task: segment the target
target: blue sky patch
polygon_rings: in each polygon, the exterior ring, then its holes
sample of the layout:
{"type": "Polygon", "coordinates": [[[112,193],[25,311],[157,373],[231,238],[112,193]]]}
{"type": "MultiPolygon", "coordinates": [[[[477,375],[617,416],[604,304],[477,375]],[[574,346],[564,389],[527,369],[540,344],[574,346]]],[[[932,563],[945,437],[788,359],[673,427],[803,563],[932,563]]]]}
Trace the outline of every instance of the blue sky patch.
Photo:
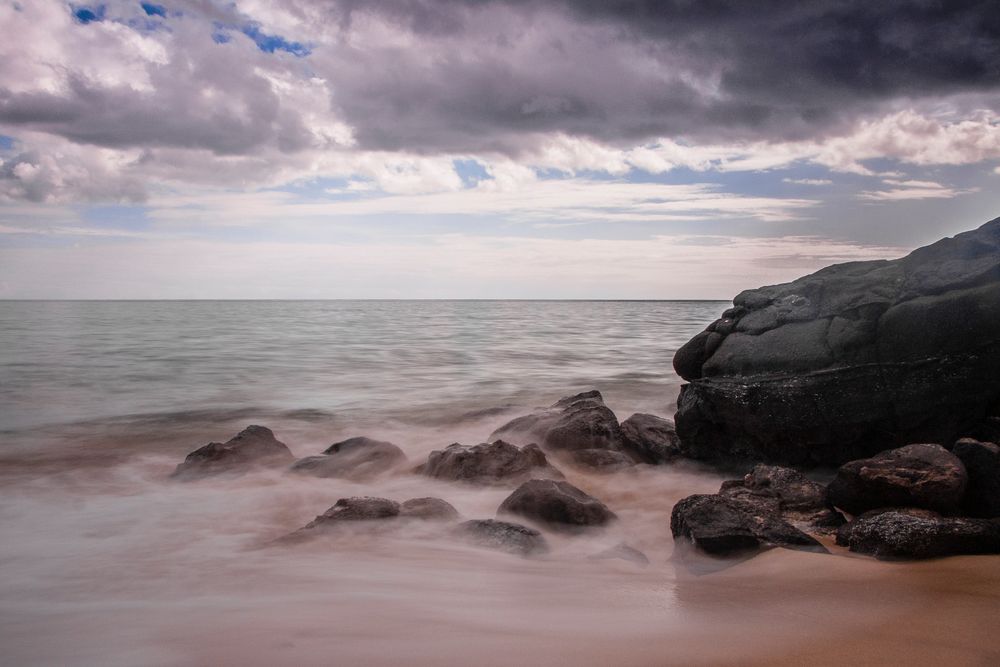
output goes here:
{"type": "Polygon", "coordinates": [[[13,137],[6,136],[4,135],[0,135],[0,150],[9,150],[13,148],[15,141],[13,137]]]}
{"type": "Polygon", "coordinates": [[[148,16],[158,16],[166,18],[166,8],[165,6],[147,2],[141,2],[140,6],[148,16]]]}
{"type": "Polygon", "coordinates": [[[88,24],[92,22],[98,22],[103,20],[105,15],[106,6],[102,4],[95,7],[79,6],[71,6],[74,18],[81,24],[88,24]]]}
{"type": "Polygon", "coordinates": [[[273,53],[278,50],[285,51],[299,57],[305,57],[311,53],[311,48],[308,46],[299,42],[289,41],[282,37],[277,35],[269,35],[262,32],[259,25],[255,24],[249,24],[241,29],[242,32],[253,40],[260,50],[269,53],[273,53]]]}

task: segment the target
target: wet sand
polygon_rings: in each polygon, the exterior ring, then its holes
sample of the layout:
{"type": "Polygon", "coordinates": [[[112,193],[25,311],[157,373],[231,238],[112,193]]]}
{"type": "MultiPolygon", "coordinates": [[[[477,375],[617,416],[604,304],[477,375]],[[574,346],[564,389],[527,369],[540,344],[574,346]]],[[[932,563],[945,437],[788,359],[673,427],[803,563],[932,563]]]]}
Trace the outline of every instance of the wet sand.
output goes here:
{"type": "MultiPolygon", "coordinates": [[[[97,428],[94,424],[36,434],[37,442],[14,442],[0,463],[0,638],[4,664],[29,665],[511,665],[769,665],[832,664],[984,665],[1000,663],[1000,634],[993,631],[1000,602],[1000,557],[966,557],[919,563],[883,563],[837,550],[832,556],[776,549],[728,567],[675,548],[668,529],[672,503],[691,493],[716,491],[722,475],[688,466],[654,467],[604,477],[567,470],[570,481],[604,500],[622,519],[606,532],[579,537],[547,535],[553,550],[546,557],[528,560],[462,545],[447,534],[419,526],[387,531],[364,526],[293,547],[275,547],[271,541],[304,524],[345,495],[378,495],[400,500],[429,495],[446,498],[467,518],[490,518],[510,489],[455,486],[404,473],[365,484],[268,472],[182,484],[166,479],[175,464],[194,446],[230,435],[250,417],[241,413],[228,419],[190,420],[176,427],[133,420],[97,428]],[[586,557],[624,540],[647,554],[652,564],[645,568],[620,560],[590,560],[586,557]],[[31,465],[28,449],[44,464],[31,465]]],[[[476,442],[505,416],[489,415],[450,425],[406,426],[365,424],[366,434],[396,441],[416,463],[430,450],[454,441],[476,442]]],[[[300,456],[312,454],[339,437],[357,434],[360,424],[268,415],[266,423],[300,456]]]]}

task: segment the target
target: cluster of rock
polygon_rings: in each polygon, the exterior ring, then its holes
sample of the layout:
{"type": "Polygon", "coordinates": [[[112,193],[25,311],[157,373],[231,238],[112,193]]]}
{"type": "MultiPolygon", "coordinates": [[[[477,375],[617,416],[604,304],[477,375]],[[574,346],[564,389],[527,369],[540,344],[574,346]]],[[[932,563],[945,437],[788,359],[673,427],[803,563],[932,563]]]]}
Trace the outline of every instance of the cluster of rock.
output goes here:
{"type": "Polygon", "coordinates": [[[963,438],[951,452],[937,444],[915,444],[883,452],[873,457],[849,462],[839,468],[834,479],[825,487],[792,469],[758,464],[744,479],[724,483],[718,494],[689,496],[675,505],[670,522],[674,538],[685,538],[706,553],[719,556],[742,554],[773,546],[827,552],[816,538],[836,532],[836,544],[882,559],[920,559],[962,554],[1000,553],[1000,446],[963,438]],[[853,516],[848,522],[840,512],[853,516]]]}

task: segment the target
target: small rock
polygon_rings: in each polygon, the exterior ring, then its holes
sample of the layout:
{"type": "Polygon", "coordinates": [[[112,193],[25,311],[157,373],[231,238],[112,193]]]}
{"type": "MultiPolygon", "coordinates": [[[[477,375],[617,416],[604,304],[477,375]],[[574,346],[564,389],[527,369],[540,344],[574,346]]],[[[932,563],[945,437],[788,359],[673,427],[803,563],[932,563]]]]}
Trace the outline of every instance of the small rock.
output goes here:
{"type": "Polygon", "coordinates": [[[968,484],[963,504],[965,514],[972,517],[987,518],[1000,517],[1000,445],[964,438],[957,442],[952,451],[963,463],[968,475],[968,484]]]}
{"type": "Polygon", "coordinates": [[[399,517],[429,520],[453,520],[459,518],[459,513],[451,504],[441,499],[432,497],[426,497],[407,500],[400,507],[399,517]]]}
{"type": "Polygon", "coordinates": [[[795,469],[759,464],[742,479],[723,483],[720,494],[740,503],[746,504],[751,511],[769,512],[779,514],[781,518],[804,531],[812,533],[830,533],[844,523],[843,515],[828,506],[825,487],[809,479],[795,469]]]}
{"type": "Polygon", "coordinates": [[[495,430],[490,439],[503,438],[517,442],[539,442],[546,450],[559,450],[602,449],[621,450],[623,446],[622,432],[614,413],[606,407],[600,392],[593,390],[561,399],[547,409],[517,418],[495,430]]]}
{"type": "Polygon", "coordinates": [[[567,482],[550,480],[531,480],[518,487],[500,506],[497,513],[507,513],[521,516],[533,521],[545,524],[554,529],[571,531],[592,526],[602,526],[618,518],[603,503],[567,482]]]}
{"type": "Polygon", "coordinates": [[[834,506],[855,515],[874,509],[890,507],[912,507],[928,509],[946,514],[959,510],[967,482],[967,473],[961,460],[937,444],[916,444],[882,452],[871,458],[852,461],[840,467],[835,478],[827,488],[828,500],[834,506]]]}
{"type": "Polygon", "coordinates": [[[636,413],[621,423],[621,431],[623,436],[625,449],[642,461],[651,464],[662,464],[674,460],[679,454],[679,440],[677,436],[673,421],[649,414],[636,413]]]}
{"type": "Polygon", "coordinates": [[[355,437],[332,445],[321,455],[306,457],[295,462],[291,467],[291,471],[327,478],[342,478],[356,480],[370,479],[405,463],[407,459],[402,450],[394,444],[365,437],[355,437]]]}
{"type": "Polygon", "coordinates": [[[591,560],[618,559],[624,560],[642,566],[648,566],[650,562],[647,556],[642,552],[630,546],[623,542],[615,546],[588,557],[591,560]]]}
{"type": "Polygon", "coordinates": [[[625,453],[606,449],[584,449],[573,451],[570,456],[570,461],[579,466],[607,473],[620,471],[634,466],[635,462],[625,453]]]}
{"type": "Polygon", "coordinates": [[[339,499],[332,507],[305,526],[305,530],[334,523],[346,521],[368,521],[394,518],[400,515],[400,504],[392,500],[375,497],[352,497],[339,499]]]}
{"type": "Polygon", "coordinates": [[[562,477],[561,473],[549,464],[545,455],[537,445],[527,445],[521,448],[501,440],[469,447],[455,443],[445,449],[431,452],[426,463],[418,468],[418,472],[437,479],[485,484],[514,483],[530,477],[562,477]]]}
{"type": "Polygon", "coordinates": [[[225,443],[212,442],[188,454],[184,461],[177,466],[172,476],[183,480],[224,473],[244,472],[252,468],[286,466],[295,458],[285,444],[277,440],[271,430],[263,426],[251,425],[225,443]]]}
{"type": "Polygon", "coordinates": [[[548,545],[539,531],[519,524],[491,519],[473,520],[464,522],[458,526],[457,533],[465,540],[477,546],[498,550],[525,556],[536,555],[548,551],[548,545]]]}
{"type": "Polygon", "coordinates": [[[851,551],[872,555],[879,559],[889,560],[900,559],[922,559],[969,554],[1000,554],[1000,519],[957,518],[936,516],[932,513],[900,509],[866,512],[846,526],[838,536],[838,542],[850,547],[851,551]]]}
{"type": "Polygon", "coordinates": [[[686,538],[703,551],[714,556],[730,556],[757,550],[769,546],[775,546],[821,552],[827,552],[816,540],[770,511],[743,505],[721,495],[693,495],[681,500],[674,506],[671,517],[671,532],[675,538],[682,537],[686,538]]]}

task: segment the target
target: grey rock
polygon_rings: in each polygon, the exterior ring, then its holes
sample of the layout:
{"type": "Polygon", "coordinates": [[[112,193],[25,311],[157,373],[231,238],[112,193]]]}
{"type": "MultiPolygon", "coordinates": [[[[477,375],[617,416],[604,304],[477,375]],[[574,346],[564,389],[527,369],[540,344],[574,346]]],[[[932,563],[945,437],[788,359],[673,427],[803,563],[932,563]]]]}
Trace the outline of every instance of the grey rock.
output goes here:
{"type": "Polygon", "coordinates": [[[892,507],[910,507],[927,509],[947,514],[956,512],[960,509],[967,482],[967,474],[961,459],[937,444],[914,444],[880,453],[873,457],[849,462],[839,468],[834,479],[827,488],[827,496],[830,504],[854,515],[873,509],[892,507]]]}
{"type": "Polygon", "coordinates": [[[436,520],[445,521],[459,519],[459,513],[451,504],[441,499],[432,497],[424,497],[407,500],[400,507],[399,516],[403,518],[413,518],[427,520],[436,520]]]}
{"type": "Polygon", "coordinates": [[[707,554],[723,557],[747,554],[772,546],[820,552],[826,552],[825,548],[813,538],[782,519],[778,513],[769,507],[744,504],[719,494],[710,495],[700,494],[684,498],[673,507],[671,518],[671,531],[675,539],[684,538],[707,554]]]}
{"type": "Polygon", "coordinates": [[[604,403],[601,395],[596,389],[561,399],[547,409],[517,418],[497,429],[489,439],[502,438],[515,442],[539,442],[544,449],[570,451],[584,449],[599,449],[622,450],[623,440],[620,426],[615,415],[604,403]]]}
{"type": "Polygon", "coordinates": [[[901,509],[893,509],[865,513],[846,526],[838,536],[838,542],[849,547],[851,551],[872,555],[880,559],[890,560],[939,558],[947,556],[971,554],[1000,554],[1000,519],[988,519],[945,517],[935,516],[932,512],[901,509]]]}
{"type": "Polygon", "coordinates": [[[342,478],[360,481],[371,479],[406,463],[407,459],[402,450],[394,444],[365,437],[355,437],[332,445],[320,455],[307,457],[295,462],[291,468],[293,472],[327,478],[342,478]]]}
{"type": "Polygon", "coordinates": [[[973,231],[940,241],[894,261],[853,262],[831,266],[789,283],[745,291],[735,297],[733,308],[675,353],[675,370],[690,383],[682,386],[675,422],[685,456],[709,460],[738,459],[804,465],[836,465],[909,442],[952,443],[963,434],[984,432],[993,410],[1000,406],[1000,217],[973,231]]]}
{"type": "Polygon", "coordinates": [[[482,484],[506,484],[517,483],[531,477],[562,477],[561,473],[548,463],[546,456],[537,445],[529,444],[521,448],[501,440],[490,443],[485,443],[470,447],[455,443],[442,450],[432,451],[426,463],[416,469],[420,473],[437,479],[482,484]]]}
{"type": "Polygon", "coordinates": [[[187,480],[219,474],[244,472],[253,468],[286,466],[295,459],[287,446],[276,439],[272,431],[264,426],[251,425],[225,443],[212,442],[188,454],[184,461],[178,465],[172,476],[179,479],[187,480]]]}
{"type": "Polygon", "coordinates": [[[669,463],[680,454],[680,442],[673,421],[649,414],[641,413],[636,413],[621,423],[621,431],[623,436],[625,449],[639,460],[651,464],[669,463]]]}
{"type": "Polygon", "coordinates": [[[805,532],[823,534],[831,533],[844,523],[844,517],[829,506],[824,486],[806,477],[798,471],[788,468],[759,464],[742,479],[723,483],[719,493],[752,512],[774,514],[805,532]]]}
{"type": "Polygon", "coordinates": [[[968,438],[963,438],[956,443],[952,451],[963,463],[968,475],[968,484],[963,504],[964,513],[969,516],[984,518],[1000,517],[1000,446],[994,443],[982,442],[968,438]]]}
{"type": "Polygon", "coordinates": [[[478,546],[524,556],[538,555],[548,551],[547,543],[539,531],[519,524],[491,519],[473,520],[464,522],[458,526],[456,532],[465,541],[478,546]]]}
{"type": "Polygon", "coordinates": [[[305,529],[310,529],[327,526],[341,522],[366,521],[374,521],[394,518],[400,515],[400,504],[395,501],[383,498],[373,497],[351,497],[340,499],[324,513],[305,526],[305,529]]]}
{"type": "Polygon", "coordinates": [[[497,514],[511,514],[520,516],[544,525],[555,530],[574,531],[589,527],[606,525],[618,518],[602,502],[567,482],[551,480],[531,480],[518,487],[500,506],[497,514]]]}
{"type": "Polygon", "coordinates": [[[622,452],[604,449],[582,449],[571,452],[570,459],[577,466],[605,473],[621,471],[633,467],[635,463],[632,458],[622,452]]]}

